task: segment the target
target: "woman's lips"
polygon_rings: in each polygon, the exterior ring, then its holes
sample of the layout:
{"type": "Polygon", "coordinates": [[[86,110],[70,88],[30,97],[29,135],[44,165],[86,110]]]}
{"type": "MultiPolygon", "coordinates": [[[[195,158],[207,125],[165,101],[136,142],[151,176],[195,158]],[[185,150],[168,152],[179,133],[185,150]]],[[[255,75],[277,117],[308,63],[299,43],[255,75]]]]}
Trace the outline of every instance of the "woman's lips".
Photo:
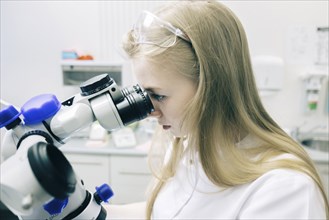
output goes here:
{"type": "Polygon", "coordinates": [[[169,125],[164,125],[162,126],[164,130],[167,130],[171,128],[171,126],[169,125]]]}

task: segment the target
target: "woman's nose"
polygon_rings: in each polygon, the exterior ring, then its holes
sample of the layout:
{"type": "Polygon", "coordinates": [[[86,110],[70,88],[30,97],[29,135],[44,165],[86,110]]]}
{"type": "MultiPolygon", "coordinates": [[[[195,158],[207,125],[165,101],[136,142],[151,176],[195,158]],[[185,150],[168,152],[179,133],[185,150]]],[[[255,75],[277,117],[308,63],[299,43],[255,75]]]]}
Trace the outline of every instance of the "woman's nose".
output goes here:
{"type": "Polygon", "coordinates": [[[155,111],[151,112],[149,116],[152,117],[156,117],[157,118],[161,117],[161,112],[158,110],[153,110],[155,111]]]}

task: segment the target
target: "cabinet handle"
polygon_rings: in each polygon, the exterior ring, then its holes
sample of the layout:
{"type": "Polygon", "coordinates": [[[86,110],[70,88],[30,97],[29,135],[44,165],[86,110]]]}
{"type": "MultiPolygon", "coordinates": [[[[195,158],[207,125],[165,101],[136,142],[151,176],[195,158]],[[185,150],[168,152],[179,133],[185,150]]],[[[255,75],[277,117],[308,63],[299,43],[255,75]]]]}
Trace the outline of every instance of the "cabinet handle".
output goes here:
{"type": "Polygon", "coordinates": [[[120,172],[119,173],[119,174],[126,175],[142,175],[144,176],[149,175],[147,176],[151,175],[151,173],[141,172],[138,173],[134,172],[122,171],[120,172]]]}
{"type": "Polygon", "coordinates": [[[77,165],[102,165],[102,163],[92,162],[76,162],[72,161],[69,163],[77,165]]]}

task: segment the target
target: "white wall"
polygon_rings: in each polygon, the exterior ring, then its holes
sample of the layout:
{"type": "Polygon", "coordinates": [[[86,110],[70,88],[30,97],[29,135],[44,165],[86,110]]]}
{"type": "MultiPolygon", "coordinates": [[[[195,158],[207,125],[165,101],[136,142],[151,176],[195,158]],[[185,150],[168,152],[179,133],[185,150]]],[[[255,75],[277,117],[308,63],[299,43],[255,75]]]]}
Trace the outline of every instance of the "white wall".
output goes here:
{"type": "Polygon", "coordinates": [[[137,2],[95,1],[1,1],[1,98],[19,106],[23,104],[30,98],[41,93],[53,93],[57,95],[59,99],[64,99],[73,94],[78,92],[77,87],[65,86],[62,83],[61,66],[61,51],[65,49],[75,49],[79,51],[92,54],[96,60],[103,60],[118,61],[122,59],[118,52],[121,36],[132,27],[133,22],[142,9],[151,8],[160,3],[137,2]]]}
{"type": "MultiPolygon", "coordinates": [[[[162,3],[149,1],[50,1],[1,1],[1,98],[19,106],[31,97],[41,93],[55,93],[59,99],[64,99],[74,93],[78,92],[77,88],[62,85],[62,78],[60,64],[62,50],[71,48],[91,53],[98,60],[122,61],[119,51],[119,45],[122,34],[129,30],[141,10],[150,9],[162,3]]],[[[275,55],[286,59],[285,50],[285,45],[287,33],[292,26],[328,26],[328,1],[223,1],[237,14],[245,28],[249,39],[251,55],[275,55]]],[[[324,111],[324,100],[326,91],[322,92],[321,101],[318,111],[312,116],[305,115],[301,107],[302,87],[300,75],[310,64],[294,64],[286,62],[285,70],[284,87],[278,94],[262,98],[265,106],[277,122],[284,127],[292,127],[306,121],[312,124],[328,122],[328,113],[324,111]]]]}
{"type": "Polygon", "coordinates": [[[282,90],[275,95],[263,97],[263,102],[267,110],[280,125],[284,127],[290,128],[301,125],[306,122],[302,129],[307,130],[319,124],[328,126],[328,114],[327,110],[328,100],[328,83],[323,82],[323,89],[321,92],[321,101],[315,114],[305,114],[302,101],[303,95],[302,93],[303,89],[301,77],[308,69],[312,69],[311,65],[312,61],[302,62],[294,61],[289,55],[289,46],[286,41],[290,42],[290,33],[292,28],[299,27],[312,28],[328,26],[328,1],[225,1],[224,3],[232,9],[240,19],[245,28],[248,37],[250,50],[252,56],[263,55],[273,55],[283,58],[285,62],[285,69],[284,86],[282,90]]]}

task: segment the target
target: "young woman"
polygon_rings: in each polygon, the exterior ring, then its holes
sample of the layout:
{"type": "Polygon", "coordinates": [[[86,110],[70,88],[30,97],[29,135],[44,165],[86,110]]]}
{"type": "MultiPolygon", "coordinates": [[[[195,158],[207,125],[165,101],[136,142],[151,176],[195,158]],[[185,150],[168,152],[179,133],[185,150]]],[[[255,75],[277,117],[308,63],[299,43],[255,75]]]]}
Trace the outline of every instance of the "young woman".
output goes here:
{"type": "Polygon", "coordinates": [[[161,136],[170,136],[164,141],[157,136],[153,141],[156,148],[161,143],[167,150],[155,175],[156,181],[145,207],[143,204],[109,208],[109,217],[127,218],[123,213],[130,213],[129,217],[153,219],[328,219],[328,200],[319,176],[311,160],[301,146],[286,134],[273,120],[264,109],[258,94],[252,70],[246,35],[242,26],[237,17],[226,6],[214,1],[182,1],[164,6],[154,13],[144,12],[126,37],[123,47],[131,59],[138,82],[147,90],[155,107],[152,116],[156,117],[161,127],[161,136]]]}

